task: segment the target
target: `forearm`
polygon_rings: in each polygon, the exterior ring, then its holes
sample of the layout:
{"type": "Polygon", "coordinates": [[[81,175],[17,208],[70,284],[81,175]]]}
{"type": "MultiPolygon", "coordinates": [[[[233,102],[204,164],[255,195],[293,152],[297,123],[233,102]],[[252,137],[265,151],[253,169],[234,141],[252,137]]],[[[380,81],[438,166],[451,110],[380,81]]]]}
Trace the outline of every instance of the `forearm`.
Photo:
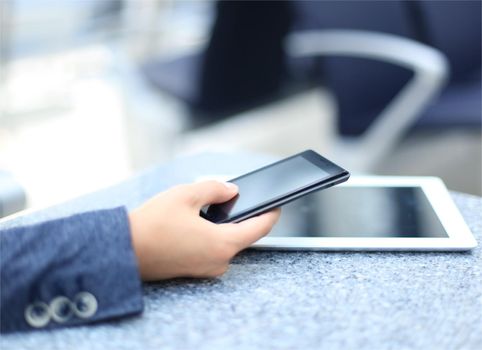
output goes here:
{"type": "Polygon", "coordinates": [[[136,259],[132,247],[128,217],[124,208],[115,208],[76,215],[31,226],[0,231],[1,317],[1,332],[8,332],[38,328],[53,328],[93,322],[141,312],[143,307],[141,284],[136,259]],[[50,314],[47,321],[42,313],[37,317],[31,312],[47,307],[50,314]]]}

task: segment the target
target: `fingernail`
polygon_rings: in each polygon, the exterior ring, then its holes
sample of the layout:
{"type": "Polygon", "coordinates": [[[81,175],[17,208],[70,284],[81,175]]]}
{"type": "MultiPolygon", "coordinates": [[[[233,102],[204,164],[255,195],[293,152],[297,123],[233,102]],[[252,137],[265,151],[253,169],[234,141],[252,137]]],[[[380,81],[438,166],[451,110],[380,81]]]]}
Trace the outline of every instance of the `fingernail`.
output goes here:
{"type": "Polygon", "coordinates": [[[236,191],[238,190],[238,186],[232,183],[228,182],[224,182],[224,184],[229,190],[233,191],[237,190],[236,191]]]}

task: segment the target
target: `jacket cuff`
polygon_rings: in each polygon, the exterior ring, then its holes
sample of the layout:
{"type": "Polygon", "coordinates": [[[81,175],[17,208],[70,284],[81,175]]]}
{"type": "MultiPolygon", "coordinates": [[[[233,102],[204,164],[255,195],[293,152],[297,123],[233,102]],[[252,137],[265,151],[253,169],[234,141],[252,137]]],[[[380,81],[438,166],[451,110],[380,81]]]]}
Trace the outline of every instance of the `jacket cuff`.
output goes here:
{"type": "Polygon", "coordinates": [[[136,258],[132,246],[128,216],[125,208],[121,207],[112,209],[95,211],[17,229],[2,234],[1,283],[7,288],[2,288],[1,302],[2,310],[0,323],[2,332],[8,332],[38,328],[46,329],[90,323],[141,313],[143,309],[142,287],[136,258]]]}

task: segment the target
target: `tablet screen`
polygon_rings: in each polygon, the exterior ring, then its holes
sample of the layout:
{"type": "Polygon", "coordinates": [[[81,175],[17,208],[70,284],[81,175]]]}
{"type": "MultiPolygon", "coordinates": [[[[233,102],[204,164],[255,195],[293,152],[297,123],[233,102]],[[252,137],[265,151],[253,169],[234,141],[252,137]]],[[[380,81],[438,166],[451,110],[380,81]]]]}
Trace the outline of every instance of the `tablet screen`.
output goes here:
{"type": "Polygon", "coordinates": [[[382,187],[348,186],[346,187],[333,187],[301,198],[283,207],[282,214],[279,222],[268,237],[449,237],[422,189],[418,187],[382,187]]]}

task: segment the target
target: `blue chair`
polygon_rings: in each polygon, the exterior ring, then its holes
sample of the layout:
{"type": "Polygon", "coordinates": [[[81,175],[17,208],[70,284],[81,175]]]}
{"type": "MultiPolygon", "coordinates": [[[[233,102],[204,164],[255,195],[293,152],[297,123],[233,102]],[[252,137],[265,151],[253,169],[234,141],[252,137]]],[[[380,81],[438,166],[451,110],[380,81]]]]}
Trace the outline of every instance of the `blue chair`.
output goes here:
{"type": "Polygon", "coordinates": [[[333,57],[293,59],[282,55],[282,40],[289,31],[299,32],[316,30],[347,29],[386,33],[415,40],[438,49],[448,57],[451,73],[449,84],[422,114],[416,124],[415,128],[427,128],[456,126],[481,128],[481,1],[297,1],[288,2],[219,2],[211,39],[205,51],[170,62],[148,62],[143,67],[144,74],[155,86],[185,102],[192,112],[193,125],[202,125],[286,96],[315,84],[323,84],[329,87],[337,98],[339,115],[338,126],[340,134],[348,136],[361,135],[413,74],[410,70],[384,62],[352,57],[333,57]]]}
{"type": "MultiPolygon", "coordinates": [[[[431,103],[417,121],[415,128],[468,127],[481,129],[481,2],[477,1],[351,1],[322,1],[320,2],[296,2],[296,12],[295,31],[338,29],[366,30],[392,34],[412,39],[438,49],[448,58],[451,74],[449,82],[438,98],[431,103]]],[[[315,60],[313,72],[318,71],[317,78],[333,91],[338,101],[339,123],[340,133],[344,135],[359,135],[363,133],[387,104],[410,78],[410,71],[381,62],[354,58],[336,57],[324,57],[315,60]]]]}
{"type": "Polygon", "coordinates": [[[481,1],[465,2],[430,2],[420,1],[419,5],[426,24],[427,40],[430,45],[438,49],[445,54],[451,64],[451,80],[438,99],[433,102],[419,120],[417,127],[466,127],[480,129],[482,121],[481,114],[482,109],[481,100],[482,90],[481,73],[481,46],[482,42],[481,31],[481,1]],[[454,21],[458,25],[453,25],[454,21]]]}

